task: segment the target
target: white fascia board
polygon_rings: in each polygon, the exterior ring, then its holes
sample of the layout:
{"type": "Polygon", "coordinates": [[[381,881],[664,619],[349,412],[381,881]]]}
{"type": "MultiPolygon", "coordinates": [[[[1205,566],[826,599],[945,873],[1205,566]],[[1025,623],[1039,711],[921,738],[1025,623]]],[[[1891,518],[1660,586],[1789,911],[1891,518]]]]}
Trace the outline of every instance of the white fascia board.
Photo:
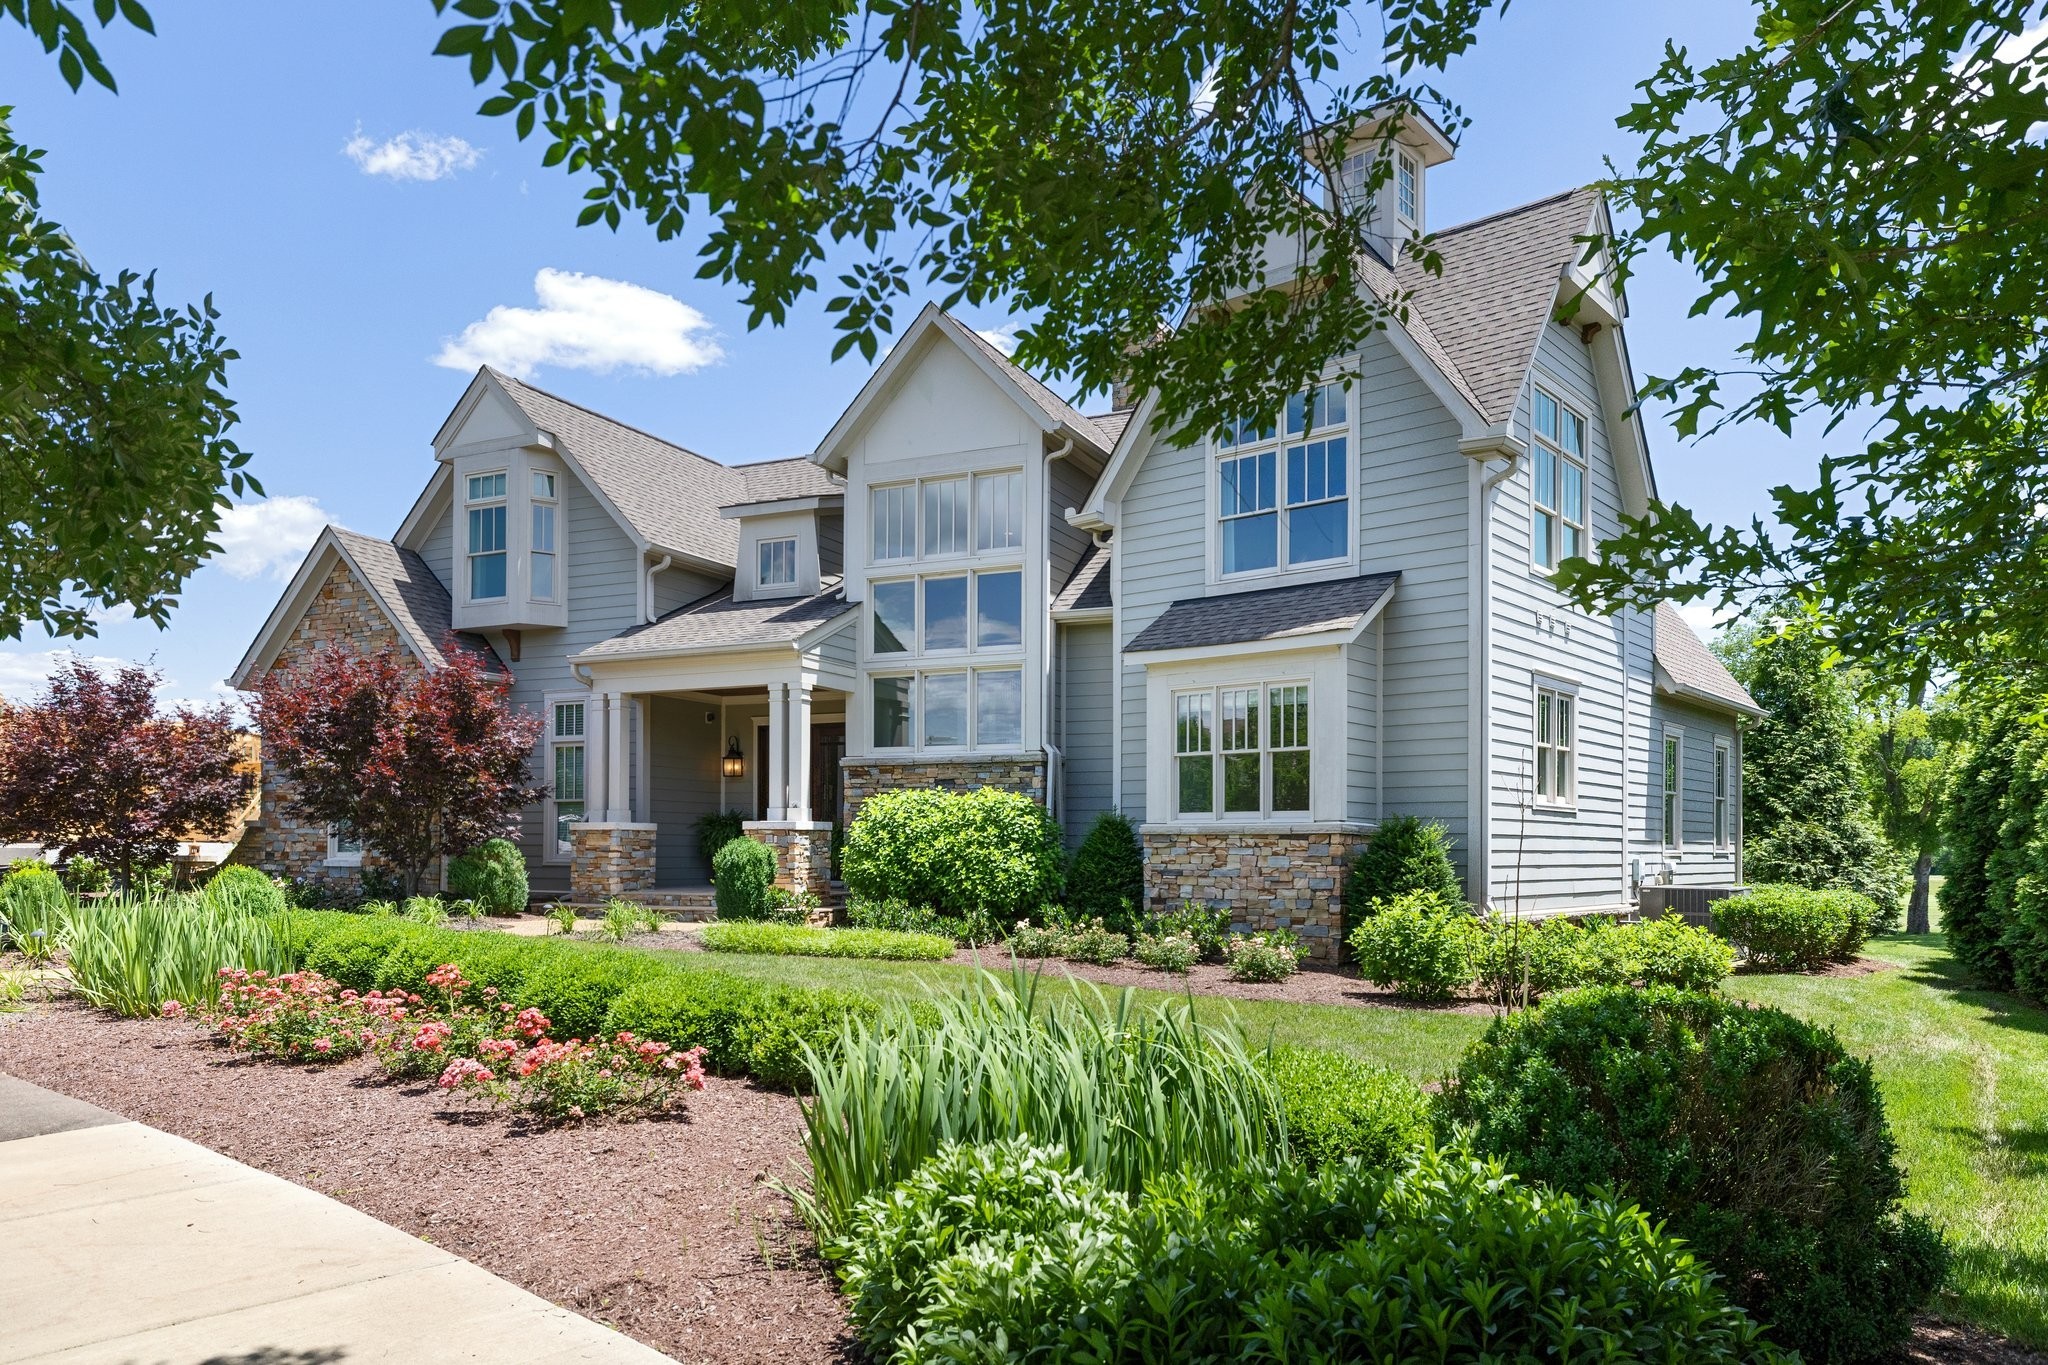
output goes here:
{"type": "Polygon", "coordinates": [[[394,543],[416,550],[420,548],[415,542],[425,532],[443,496],[452,498],[452,469],[448,463],[439,463],[434,474],[399,527],[393,538],[394,543]]]}
{"type": "Polygon", "coordinates": [[[777,500],[723,505],[719,510],[722,518],[735,520],[747,517],[773,515],[791,512],[815,511],[830,506],[843,506],[843,494],[823,494],[777,500]]]}
{"type": "Polygon", "coordinates": [[[325,527],[319,534],[301,564],[266,618],[256,637],[227,680],[231,687],[244,691],[250,690],[254,675],[274,658],[277,646],[310,604],[310,597],[341,555],[331,527],[325,527]]]}

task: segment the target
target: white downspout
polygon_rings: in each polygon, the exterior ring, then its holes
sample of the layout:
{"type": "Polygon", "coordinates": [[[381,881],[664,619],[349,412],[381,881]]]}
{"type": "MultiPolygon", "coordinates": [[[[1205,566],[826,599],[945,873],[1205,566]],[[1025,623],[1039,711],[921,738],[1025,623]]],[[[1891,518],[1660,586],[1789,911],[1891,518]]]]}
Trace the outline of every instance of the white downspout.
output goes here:
{"type": "MultiPolygon", "coordinates": [[[[1046,791],[1046,808],[1049,816],[1058,820],[1063,811],[1062,788],[1064,776],[1064,754],[1053,739],[1052,715],[1054,707],[1056,628],[1049,615],[1053,589],[1048,572],[1044,578],[1045,606],[1041,614],[1043,636],[1041,741],[1047,756],[1046,791]]],[[[1072,454],[1074,439],[1068,435],[1058,449],[1049,453],[1045,460],[1048,510],[1052,504],[1050,470],[1051,464],[1072,454]]],[[[1050,554],[1044,560],[1050,569],[1050,554]]],[[[1050,514],[1046,524],[1050,527],[1050,514]]]]}
{"type": "Polygon", "coordinates": [[[1475,624],[1480,705],[1477,714],[1476,758],[1478,769],[1478,799],[1471,818],[1475,829],[1475,860],[1482,862],[1485,877],[1475,902],[1483,913],[1490,908],[1493,870],[1492,831],[1492,748],[1491,689],[1492,637],[1491,622],[1492,510],[1499,486],[1518,469],[1521,452],[1503,444],[1478,454],[1483,466],[1498,458],[1506,461],[1500,470],[1485,478],[1480,485],[1477,533],[1479,540],[1478,619],[1475,624]]]}
{"type": "Polygon", "coordinates": [[[642,581],[642,597],[641,612],[643,623],[652,623],[656,618],[654,584],[654,579],[657,574],[670,568],[674,559],[666,554],[659,563],[646,566],[642,581]]]}

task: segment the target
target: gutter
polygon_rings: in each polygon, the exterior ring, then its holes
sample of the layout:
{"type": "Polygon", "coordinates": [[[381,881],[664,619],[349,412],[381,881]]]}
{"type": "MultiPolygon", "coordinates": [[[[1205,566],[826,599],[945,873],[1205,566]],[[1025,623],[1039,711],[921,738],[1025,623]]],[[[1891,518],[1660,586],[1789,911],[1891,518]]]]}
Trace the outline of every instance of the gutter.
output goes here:
{"type": "Polygon", "coordinates": [[[1492,682],[1492,514],[1499,486],[1517,470],[1527,448],[1513,437],[1505,422],[1480,436],[1460,441],[1459,450],[1480,469],[1497,460],[1505,461],[1502,468],[1481,480],[1475,488],[1472,532],[1478,569],[1473,587],[1476,607],[1472,636],[1476,653],[1475,692],[1470,706],[1471,744],[1475,764],[1469,790],[1472,841],[1468,864],[1477,893],[1473,900],[1483,909],[1490,908],[1492,888],[1491,807],[1493,771],[1492,764],[1491,686],[1492,682]]]}
{"type": "Polygon", "coordinates": [[[645,567],[641,584],[641,619],[643,624],[651,624],[656,620],[654,586],[654,579],[657,574],[670,568],[673,562],[673,555],[664,555],[659,563],[645,567]]]}

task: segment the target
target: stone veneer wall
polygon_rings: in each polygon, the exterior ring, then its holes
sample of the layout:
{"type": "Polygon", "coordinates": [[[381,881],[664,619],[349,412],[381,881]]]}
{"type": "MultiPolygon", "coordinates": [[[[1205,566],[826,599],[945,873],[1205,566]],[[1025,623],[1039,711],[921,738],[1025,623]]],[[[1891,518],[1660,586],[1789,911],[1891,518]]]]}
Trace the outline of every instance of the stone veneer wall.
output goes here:
{"type": "Polygon", "coordinates": [[[571,824],[571,900],[580,904],[599,904],[622,893],[652,889],[656,880],[656,825],[635,823],[571,824]]]}
{"type": "MultiPolygon", "coordinates": [[[[405,643],[364,586],[352,576],[345,561],[338,560],[278,654],[271,669],[272,674],[298,666],[319,648],[341,646],[366,654],[389,648],[415,663],[405,643]]],[[[261,766],[260,814],[249,823],[233,859],[276,875],[354,887],[361,873],[354,867],[330,867],[325,863],[327,843],[325,826],[300,823],[291,816],[292,783],[267,762],[261,766]]],[[[375,854],[365,854],[366,866],[380,866],[375,854]]]]}
{"type": "Polygon", "coordinates": [[[747,835],[769,846],[775,853],[777,871],[775,884],[793,891],[803,889],[820,898],[820,910],[817,917],[829,921],[833,894],[831,887],[831,824],[813,821],[811,827],[785,822],[749,822],[742,824],[747,835]]]}
{"type": "Polygon", "coordinates": [[[864,800],[883,791],[907,788],[970,791],[986,786],[1023,793],[1042,805],[1046,802],[1046,766],[1044,758],[962,758],[954,759],[878,760],[847,760],[842,763],[842,820],[849,827],[864,800]]]}
{"type": "Polygon", "coordinates": [[[1145,861],[1146,900],[1151,910],[1171,909],[1186,900],[1228,908],[1234,928],[1247,931],[1286,928],[1299,934],[1314,960],[1334,965],[1340,950],[1343,881],[1350,862],[1367,839],[1363,834],[1336,832],[1259,831],[1255,832],[1147,831],[1141,835],[1145,861]]]}

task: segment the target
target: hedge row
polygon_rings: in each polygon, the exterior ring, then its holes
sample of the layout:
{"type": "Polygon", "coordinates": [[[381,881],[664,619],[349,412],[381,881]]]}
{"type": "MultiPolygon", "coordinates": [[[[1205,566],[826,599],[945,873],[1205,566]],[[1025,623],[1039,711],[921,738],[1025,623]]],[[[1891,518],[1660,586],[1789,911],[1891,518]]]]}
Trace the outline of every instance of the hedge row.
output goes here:
{"type": "Polygon", "coordinates": [[[822,1051],[834,1041],[847,1018],[875,1019],[883,1012],[881,1002],[865,993],[768,983],[715,970],[689,970],[642,951],[493,933],[449,931],[399,920],[329,912],[306,912],[297,916],[299,964],[351,988],[429,994],[426,976],[442,963],[456,963],[477,986],[495,988],[500,1000],[545,1013],[556,1038],[600,1036],[623,1030],[683,1047],[704,1046],[707,1070],[785,1087],[806,1087],[810,1079],[802,1060],[804,1043],[822,1051]]]}

